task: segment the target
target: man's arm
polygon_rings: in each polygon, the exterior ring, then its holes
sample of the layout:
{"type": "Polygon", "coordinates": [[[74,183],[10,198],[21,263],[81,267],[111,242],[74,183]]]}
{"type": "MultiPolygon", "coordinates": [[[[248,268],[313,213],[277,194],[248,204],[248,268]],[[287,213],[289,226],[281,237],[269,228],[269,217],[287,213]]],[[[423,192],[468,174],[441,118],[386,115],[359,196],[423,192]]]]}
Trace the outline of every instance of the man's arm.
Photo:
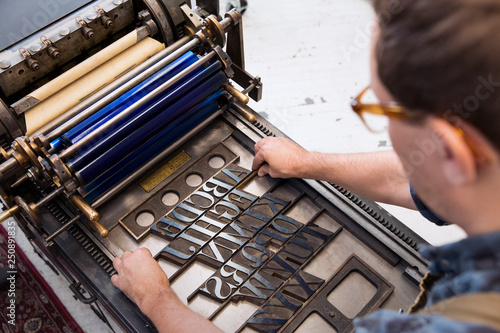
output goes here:
{"type": "Polygon", "coordinates": [[[138,305],[142,312],[150,318],[160,333],[169,332],[177,332],[181,333],[186,332],[222,332],[219,328],[206,319],[192,311],[187,306],[183,304],[171,289],[168,279],[166,275],[156,261],[153,259],[149,250],[145,248],[141,248],[133,252],[129,251],[125,252],[121,258],[114,258],[113,265],[118,273],[112,276],[111,280],[114,285],[120,289],[133,301],[138,305]]]}
{"type": "Polygon", "coordinates": [[[260,140],[255,146],[255,157],[251,168],[258,171],[259,177],[267,174],[275,178],[288,178],[292,177],[321,180],[327,181],[343,187],[354,193],[368,199],[409,208],[416,209],[410,194],[408,181],[397,155],[392,151],[374,153],[352,154],[329,154],[314,152],[309,152],[290,140],[283,138],[276,138],[271,137],[260,140]]]}

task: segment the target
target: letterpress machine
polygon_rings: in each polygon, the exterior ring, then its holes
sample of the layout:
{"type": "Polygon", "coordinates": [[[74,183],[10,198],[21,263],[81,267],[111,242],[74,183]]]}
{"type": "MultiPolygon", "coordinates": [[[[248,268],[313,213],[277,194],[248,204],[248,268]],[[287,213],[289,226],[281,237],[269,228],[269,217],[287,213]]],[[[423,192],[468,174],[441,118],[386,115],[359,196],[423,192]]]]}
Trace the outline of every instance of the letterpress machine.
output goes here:
{"type": "Polygon", "coordinates": [[[283,180],[254,176],[250,171],[254,144],[265,136],[286,136],[246,105],[249,97],[258,102],[262,93],[261,79],[245,72],[241,16],[236,10],[220,16],[218,1],[148,0],[46,1],[2,3],[0,69],[1,194],[4,205],[2,220],[13,216],[29,239],[69,281],[73,292],[83,302],[102,307],[106,316],[126,332],[152,332],[156,329],[131,301],[111,284],[113,258],[128,250],[147,247],[170,278],[175,293],[193,309],[227,331],[285,332],[314,330],[351,332],[353,319],[379,308],[407,310],[418,292],[418,283],[427,266],[416,250],[424,241],[378,206],[330,183],[296,179],[283,180]]]}

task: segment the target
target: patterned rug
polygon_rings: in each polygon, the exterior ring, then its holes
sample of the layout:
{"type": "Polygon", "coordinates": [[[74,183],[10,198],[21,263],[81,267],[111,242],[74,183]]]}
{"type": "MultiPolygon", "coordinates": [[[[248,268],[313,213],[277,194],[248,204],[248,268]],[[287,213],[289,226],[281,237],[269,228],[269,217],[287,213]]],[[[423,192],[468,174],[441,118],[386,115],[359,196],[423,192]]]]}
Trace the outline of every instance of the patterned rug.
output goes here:
{"type": "MultiPolygon", "coordinates": [[[[47,333],[58,332],[65,333],[83,333],[83,331],[74,320],[46,282],[19,247],[14,243],[15,238],[9,236],[6,230],[0,226],[0,268],[3,274],[0,292],[0,318],[1,332],[10,333],[47,333]]],[[[4,226],[9,231],[8,224],[4,226]]]]}

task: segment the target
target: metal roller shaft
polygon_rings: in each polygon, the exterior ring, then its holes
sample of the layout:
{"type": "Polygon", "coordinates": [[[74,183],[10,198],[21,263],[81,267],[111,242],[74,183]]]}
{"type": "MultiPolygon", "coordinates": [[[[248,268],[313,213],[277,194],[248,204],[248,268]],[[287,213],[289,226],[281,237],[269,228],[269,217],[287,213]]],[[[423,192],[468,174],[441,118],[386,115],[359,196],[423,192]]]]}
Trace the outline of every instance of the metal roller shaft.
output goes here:
{"type": "Polygon", "coordinates": [[[209,93],[218,88],[215,84],[220,80],[220,76],[211,77],[222,65],[217,61],[177,89],[163,97],[127,123],[107,136],[66,164],[70,170],[79,170],[81,183],[85,185],[97,177],[110,167],[116,163],[127,153],[135,151],[146,141],[160,132],[164,128],[181,116],[197,103],[201,102],[209,93]],[[151,119],[147,120],[147,115],[152,115],[151,119]],[[139,128],[136,128],[137,124],[141,124],[139,128]],[[177,100],[172,104],[171,100],[177,100]]]}
{"type": "Polygon", "coordinates": [[[84,198],[90,202],[94,202],[97,198],[110,189],[137,169],[163,151],[181,138],[192,129],[209,117],[219,109],[217,101],[223,92],[219,91],[211,96],[183,115],[154,138],[144,144],[146,149],[136,153],[131,153],[125,157],[112,168],[105,172],[96,180],[83,189],[87,192],[84,198]]]}
{"type": "Polygon", "coordinates": [[[16,169],[19,165],[19,163],[16,158],[12,157],[7,160],[0,165],[0,174],[4,175],[2,176],[8,175],[13,172],[17,170],[16,169]]]}
{"type": "MultiPolygon", "coordinates": [[[[35,137],[49,131],[62,122],[68,121],[50,132],[46,137],[49,142],[60,136],[81,121],[96,112],[101,108],[108,104],[114,99],[149,77],[185,53],[195,48],[201,43],[199,38],[195,38],[190,41],[190,37],[185,36],[132,70],[80,104],[71,109],[63,115],[55,120],[49,123],[32,135],[35,137]]],[[[226,32],[235,23],[231,17],[225,17],[220,23],[223,28],[226,32]]]]}
{"type": "Polygon", "coordinates": [[[216,54],[216,52],[212,51],[190,66],[154,90],[144,98],[134,103],[118,115],[107,122],[92,132],[87,136],[59,154],[59,158],[63,159],[69,156],[85,145],[87,144],[121,120],[156,96],[161,93],[170,86],[182,79],[198,67],[213,58],[216,54]]]}
{"type": "Polygon", "coordinates": [[[74,217],[74,218],[67,222],[61,227],[52,234],[46,238],[46,242],[49,243],[55,239],[56,237],[69,228],[79,220],[81,216],[79,215],[78,215],[74,217]]]}
{"type": "Polygon", "coordinates": [[[197,39],[191,39],[186,36],[136,67],[129,72],[67,112],[62,116],[51,122],[33,134],[33,137],[45,133],[64,121],[66,122],[49,133],[46,137],[49,142],[63,134],[80,122],[96,112],[124,93],[151,76],[187,52],[195,48],[201,42],[197,39]]]}
{"type": "MultiPolygon", "coordinates": [[[[62,136],[52,142],[51,145],[56,153],[76,142],[87,135],[110,119],[114,117],[128,106],[132,104],[136,101],[144,97],[153,90],[180,72],[191,64],[196,62],[199,58],[192,52],[188,52],[162,69],[109,104],[78,124],[62,136]]],[[[140,113],[141,108],[133,114],[140,113]]],[[[120,122],[117,126],[121,126],[120,122]]]]}
{"type": "MultiPolygon", "coordinates": [[[[119,183],[104,194],[90,206],[97,208],[106,202],[110,199],[117,193],[127,186],[140,176],[144,174],[148,170],[155,165],[161,161],[174,151],[183,141],[181,138],[176,144],[170,146],[145,164],[141,167],[132,173],[126,178],[119,183]]],[[[220,110],[213,114],[204,121],[187,133],[184,137],[190,137],[198,132],[214,119],[221,114],[222,110],[220,110]]]]}

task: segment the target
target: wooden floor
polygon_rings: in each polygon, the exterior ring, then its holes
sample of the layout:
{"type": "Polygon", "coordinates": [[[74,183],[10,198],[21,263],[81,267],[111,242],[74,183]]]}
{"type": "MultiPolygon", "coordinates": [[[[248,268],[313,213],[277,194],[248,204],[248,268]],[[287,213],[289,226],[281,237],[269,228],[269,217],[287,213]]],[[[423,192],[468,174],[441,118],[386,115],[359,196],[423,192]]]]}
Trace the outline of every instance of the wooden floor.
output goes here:
{"type": "MultiPolygon", "coordinates": [[[[249,0],[249,6],[244,16],[244,34],[247,68],[251,74],[261,76],[264,86],[262,102],[250,104],[254,109],[262,114],[289,136],[307,149],[325,152],[349,153],[354,152],[367,152],[392,149],[387,134],[375,135],[368,132],[349,108],[350,99],[369,83],[368,57],[370,29],[373,23],[372,9],[368,0],[307,0],[249,0]]],[[[23,236],[19,233],[18,242],[85,331],[94,333],[110,331],[93,313],[88,307],[73,299],[65,279],[56,275],[39,259],[23,236]]],[[[386,206],[390,212],[409,225],[432,244],[442,244],[463,237],[463,232],[455,227],[438,228],[427,222],[416,212],[386,206]]]]}

